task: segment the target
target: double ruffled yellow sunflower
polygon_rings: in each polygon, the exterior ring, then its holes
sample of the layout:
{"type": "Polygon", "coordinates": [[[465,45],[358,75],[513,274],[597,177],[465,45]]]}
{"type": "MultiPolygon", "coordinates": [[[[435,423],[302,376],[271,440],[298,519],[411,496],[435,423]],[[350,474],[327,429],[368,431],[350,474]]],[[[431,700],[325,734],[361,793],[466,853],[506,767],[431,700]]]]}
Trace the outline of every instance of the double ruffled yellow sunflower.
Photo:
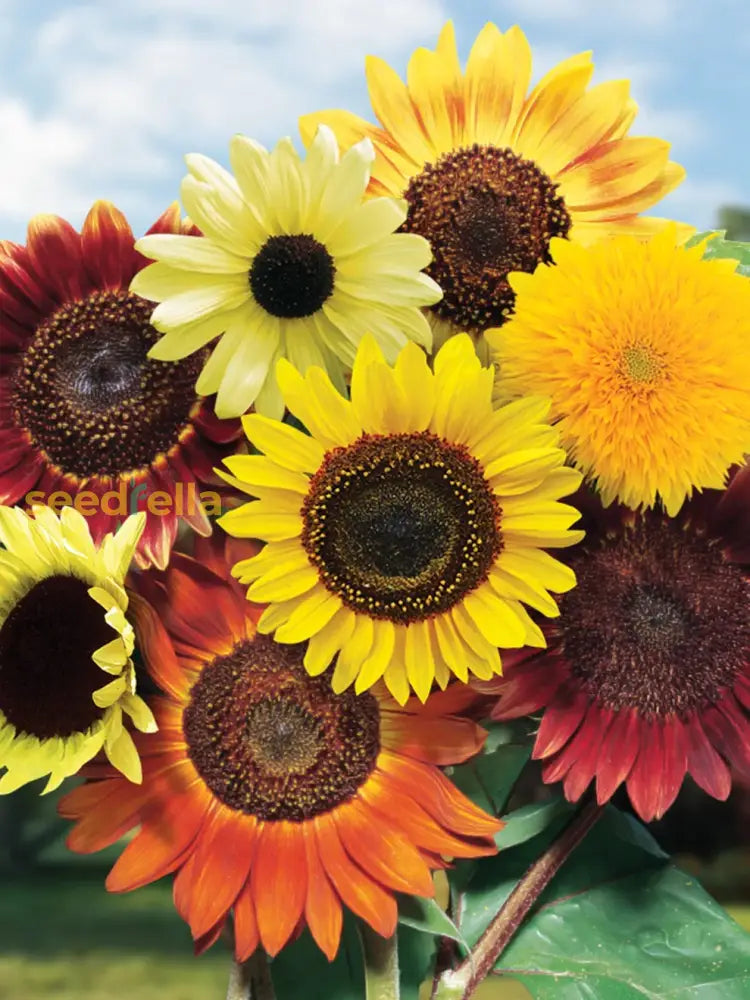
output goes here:
{"type": "Polygon", "coordinates": [[[452,673],[465,682],[470,672],[483,679],[502,671],[498,648],[544,645],[544,636],[525,610],[525,603],[547,616],[558,612],[549,591],[564,592],[574,585],[576,577],[543,549],[571,545],[582,537],[569,526],[578,519],[578,511],[557,501],[577,488],[581,474],[564,466],[565,454],[557,445],[557,431],[543,421],[549,404],[535,397],[492,409],[493,368],[482,368],[468,335],[451,339],[436,355],[433,373],[419,347],[409,344],[390,368],[373,339],[364,338],[354,364],[350,401],[339,394],[323,371],[313,366],[304,377],[285,361],[278,364],[278,378],[286,404],[311,435],[253,413],[242,420],[249,440],[264,455],[238,456],[225,460],[233,476],[226,477],[256,499],[224,515],[219,521],[230,534],[268,542],[257,556],[238,562],[233,573],[249,584],[248,599],[270,603],[258,626],[284,644],[310,640],[304,662],[309,674],[321,674],[337,656],[332,682],[335,691],[367,689],[382,677],[397,701],[405,703],[411,687],[424,702],[435,680],[444,688],[452,673]]]}
{"type": "Polygon", "coordinates": [[[340,387],[363,334],[371,331],[390,359],[410,339],[430,348],[431,330],[419,308],[436,302],[442,293],[434,281],[421,271],[432,259],[428,243],[420,236],[396,231],[406,219],[406,203],[386,196],[363,203],[374,155],[369,139],[355,145],[342,158],[331,130],[320,128],[304,161],[286,138],[271,153],[249,138],[235,135],[229,147],[233,176],[210,158],[193,154],[185,158],[190,172],[181,185],[182,202],[204,236],[148,235],[137,242],[137,249],[156,262],[136,275],[130,290],[159,303],[150,320],[165,335],[150,351],[149,356],[167,362],[188,356],[220,336],[195,385],[200,395],[217,393],[216,414],[223,418],[237,416],[255,404],[256,411],[280,418],[283,405],[274,374],[276,360],[285,356],[303,372],[312,364],[325,368],[340,387]]]}
{"type": "Polygon", "coordinates": [[[576,55],[553,67],[529,93],[533,55],[525,35],[517,26],[502,34],[494,24],[484,25],[471,50],[464,73],[460,67],[452,23],[444,26],[435,51],[419,47],[409,61],[406,84],[381,58],[369,57],[365,68],[373,108],[379,127],[345,110],[326,110],[301,117],[302,138],[309,143],[320,123],[330,124],[343,148],[368,136],[377,150],[369,192],[406,197],[409,208],[404,229],[429,238],[435,258],[428,269],[445,294],[432,308],[437,343],[456,329],[477,333],[500,324],[513,308],[513,292],[506,278],[510,271],[532,271],[540,261],[547,261],[550,238],[565,237],[586,243],[624,232],[645,236],[661,228],[665,220],[638,216],[674,188],[685,176],[682,168],[668,159],[669,144],[661,139],[628,136],[637,111],[626,80],[612,81],[587,89],[594,68],[589,52],[576,55]]]}
{"type": "Polygon", "coordinates": [[[729,468],[750,453],[750,281],[736,272],[735,259],[702,260],[705,241],[687,250],[680,246],[673,226],[646,242],[625,235],[587,249],[559,239],[552,242],[553,266],[540,266],[533,275],[513,274],[510,279],[517,296],[514,316],[503,327],[486,335],[498,361],[499,393],[504,398],[531,392],[549,395],[563,442],[575,464],[598,484],[605,505],[617,498],[630,508],[654,506],[659,498],[672,516],[695,489],[722,488],[729,468]]]}
{"type": "Polygon", "coordinates": [[[151,711],[135,692],[135,675],[131,656],[134,645],[133,629],[124,616],[129,602],[122,585],[146,520],[142,513],[128,518],[115,536],[108,534],[96,549],[83,516],[72,508],[64,508],[59,518],[46,506],[36,506],[32,517],[19,508],[0,507],[0,584],[0,766],[7,769],[0,781],[0,793],[8,793],[28,782],[50,775],[44,791],[52,790],[103,749],[112,764],[133,782],[141,781],[141,764],[131,736],[123,724],[123,712],[145,733],[156,730],[151,711]]]}

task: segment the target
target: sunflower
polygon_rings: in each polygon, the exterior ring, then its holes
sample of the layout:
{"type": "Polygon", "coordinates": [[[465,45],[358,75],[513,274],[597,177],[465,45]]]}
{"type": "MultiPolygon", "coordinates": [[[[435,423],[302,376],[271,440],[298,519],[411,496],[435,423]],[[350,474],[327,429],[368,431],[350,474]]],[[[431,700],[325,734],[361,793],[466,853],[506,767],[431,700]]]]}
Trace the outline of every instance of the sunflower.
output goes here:
{"type": "MultiPolygon", "coordinates": [[[[86,515],[96,544],[127,514],[147,508],[147,522],[135,556],[139,565],[166,565],[181,517],[202,535],[212,530],[200,497],[201,483],[217,484],[212,468],[241,432],[238,421],[218,421],[210,403],[196,395],[195,382],[202,362],[199,357],[170,365],[149,360],[146,353],[159,336],[148,321],[152,306],[127,290],[133,275],[148,262],[134,250],[135,238],[125,218],[112,204],[100,201],[88,213],[80,234],[59,216],[39,215],[30,222],[26,247],[0,241],[0,503],[71,502],[86,515]],[[160,493],[161,508],[147,506],[148,497],[160,493]]],[[[190,232],[175,204],[157,220],[150,232],[190,232]]]]}
{"type": "Polygon", "coordinates": [[[734,474],[727,491],[709,490],[686,504],[675,519],[653,510],[636,513],[616,504],[605,511],[593,494],[582,502],[587,541],[568,552],[568,562],[579,580],[576,589],[562,599],[560,619],[543,627],[549,646],[545,651],[527,650],[517,653],[502,682],[483,687],[499,696],[492,714],[498,720],[543,712],[533,755],[543,761],[543,777],[548,783],[562,779],[566,797],[575,801],[595,779],[597,799],[603,804],[624,781],[634,808],[645,821],[661,817],[675,799],[686,772],[711,796],[725,800],[731,788],[731,767],[742,780],[750,781],[750,466],[734,474]]]}
{"type": "Polygon", "coordinates": [[[704,242],[686,250],[676,244],[675,229],[669,228],[646,242],[623,236],[588,249],[558,240],[551,245],[555,266],[540,266],[533,275],[515,274],[510,277],[517,294],[515,315],[500,329],[486,335],[498,363],[500,395],[540,392],[552,398],[552,418],[558,418],[562,440],[576,466],[597,482],[605,504],[617,498],[629,507],[652,506],[659,497],[670,514],[675,514],[694,488],[722,488],[730,465],[742,462],[750,444],[750,281],[735,272],[736,260],[702,260],[704,242]]]}
{"type": "Polygon", "coordinates": [[[274,360],[287,356],[302,372],[312,364],[325,368],[342,388],[344,368],[350,368],[357,344],[365,332],[371,332],[391,358],[410,338],[430,348],[431,331],[419,307],[434,303],[442,292],[421,270],[432,259],[428,243],[418,235],[394,232],[406,219],[405,202],[385,197],[362,203],[374,154],[369,139],[357,144],[341,158],[333,133],[321,127],[303,162],[288,139],[282,140],[271,153],[245,136],[234,136],[229,148],[234,177],[206,156],[190,155],[186,161],[190,172],[180,189],[185,206],[206,235],[199,241],[177,236],[149,236],[138,242],[138,249],[159,262],[139,273],[131,287],[138,294],[158,302],[151,321],[165,335],[151,351],[151,356],[164,360],[182,359],[222,334],[197,383],[200,392],[217,392],[216,412],[224,417],[240,415],[254,404],[257,411],[278,418],[284,407],[274,375],[274,360]]]}
{"type": "Polygon", "coordinates": [[[74,851],[91,852],[112,844],[134,826],[141,830],[125,849],[106,880],[110,891],[128,891],[175,871],[174,899],[200,950],[213,943],[233,910],[236,958],[245,961],[260,943],[273,956],[305,925],[330,960],[337,952],[342,924],[342,903],[386,937],[394,933],[397,915],[394,892],[433,896],[431,869],[444,867],[443,857],[474,857],[496,853],[493,837],[502,825],[468,801],[435,766],[460,762],[478,751],[486,735],[475,723],[453,714],[467,704],[467,687],[450,688],[425,707],[411,702],[402,709],[383,692],[335,695],[324,678],[309,678],[302,665],[303,645],[279,645],[256,631],[259,608],[247,602],[216,550],[199,544],[198,560],[178,554],[157,581],[141,578],[150,599],[134,598],[136,637],[151,675],[165,693],[152,701],[160,732],[138,740],[144,756],[144,782],[137,790],[113,774],[73,790],[61,803],[61,814],[78,821],[67,842],[74,851]]]}
{"type": "Polygon", "coordinates": [[[434,52],[420,47],[410,58],[406,85],[383,60],[370,56],[365,66],[377,127],[346,111],[329,110],[303,116],[299,122],[303,140],[308,143],[320,123],[330,124],[343,147],[369,136],[376,151],[369,194],[405,196],[409,207],[404,229],[428,238],[435,258],[427,271],[443,289],[443,298],[431,307],[437,344],[458,329],[478,334],[503,322],[512,309],[514,296],[506,276],[513,270],[533,271],[538,262],[549,260],[549,240],[556,235],[587,243],[619,233],[650,234],[662,227],[664,220],[638,216],[682,181],[684,169],[668,160],[669,144],[659,139],[627,136],[638,107],[630,98],[628,81],[612,81],[587,89],[593,70],[590,52],[574,56],[553,67],[528,94],[532,57],[527,38],[517,26],[503,34],[491,22],[482,29],[471,50],[465,72],[461,73],[452,23],[445,24],[434,52]]]}
{"type": "Polygon", "coordinates": [[[7,770],[0,780],[0,795],[49,774],[45,791],[50,791],[103,749],[111,763],[133,783],[141,780],[140,761],[130,733],[123,727],[123,711],[141,731],[154,731],[154,716],[135,692],[135,675],[132,661],[133,629],[124,616],[129,603],[122,583],[145,523],[143,513],[129,517],[115,535],[107,535],[97,550],[83,516],[68,506],[58,518],[47,506],[33,507],[33,517],[19,508],[0,507],[0,578],[3,584],[0,605],[0,766],[7,770]]]}
{"type": "Polygon", "coordinates": [[[548,591],[565,591],[574,585],[574,575],[542,549],[576,543],[581,533],[569,530],[579,513],[556,499],[576,489],[581,475],[563,465],[565,454],[557,446],[557,432],[544,422],[547,401],[532,397],[494,411],[491,398],[493,371],[480,365],[468,335],[453,338],[436,354],[434,375],[417,345],[406,346],[391,369],[371,337],[363,339],[354,364],[350,401],[340,396],[322,370],[313,367],[304,378],[286,362],[279,364],[278,379],[288,407],[310,431],[311,436],[256,414],[243,418],[248,439],[263,455],[228,458],[229,481],[258,498],[225,514],[218,522],[233,536],[260,538],[268,543],[258,555],[238,563],[234,570],[253,600],[271,603],[259,620],[259,630],[287,644],[310,640],[304,664],[313,676],[323,672],[338,652],[332,683],[338,693],[354,682],[359,693],[382,677],[397,701],[405,703],[411,686],[424,702],[435,679],[444,688],[452,672],[465,682],[470,672],[484,679],[501,670],[497,647],[544,643],[541,633],[526,613],[524,603],[552,616],[558,610],[548,591]]]}

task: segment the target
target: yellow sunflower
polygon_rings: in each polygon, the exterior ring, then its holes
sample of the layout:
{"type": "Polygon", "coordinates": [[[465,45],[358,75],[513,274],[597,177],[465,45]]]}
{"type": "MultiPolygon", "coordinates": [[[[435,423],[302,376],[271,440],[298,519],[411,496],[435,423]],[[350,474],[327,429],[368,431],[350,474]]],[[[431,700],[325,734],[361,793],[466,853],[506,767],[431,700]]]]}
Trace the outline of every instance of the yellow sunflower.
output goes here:
{"type": "Polygon", "coordinates": [[[581,474],[564,466],[565,453],[557,446],[557,431],[544,422],[549,403],[533,397],[493,410],[493,369],[482,367],[468,335],[452,338],[436,355],[433,374],[417,345],[407,345],[391,368],[372,338],[364,338],[355,360],[350,401],[339,394],[323,371],[313,366],[304,377],[286,362],[279,362],[277,375],[286,404],[311,434],[254,414],[243,419],[248,440],[265,455],[237,456],[224,460],[232,474],[228,480],[258,498],[224,515],[219,522],[232,535],[257,538],[267,543],[258,555],[235,564],[234,574],[249,584],[248,599],[270,603],[258,626],[284,644],[309,640],[304,666],[313,675],[322,673],[337,655],[332,684],[337,693],[354,684],[359,693],[383,677],[393,696],[403,705],[411,687],[424,702],[434,681],[444,687],[453,673],[465,682],[470,672],[483,679],[502,671],[497,647],[544,646],[544,637],[523,604],[553,617],[559,611],[548,591],[563,592],[573,587],[576,577],[543,549],[574,544],[583,534],[570,529],[579,512],[557,500],[577,489],[581,474]]]}
{"type": "Polygon", "coordinates": [[[0,766],[7,769],[0,781],[0,793],[10,793],[25,783],[50,775],[44,791],[50,791],[103,749],[112,764],[132,781],[141,782],[141,764],[130,733],[123,727],[123,711],[145,733],[156,729],[151,711],[135,693],[135,674],[131,657],[135,635],[124,614],[129,602],[122,584],[146,520],[142,513],[128,518],[116,534],[106,534],[99,549],[94,546],[84,517],[70,506],[63,509],[59,518],[47,506],[35,506],[32,517],[20,508],[0,507],[0,584],[0,766]]]}
{"type": "Polygon", "coordinates": [[[533,275],[517,273],[509,277],[517,296],[514,317],[500,329],[488,332],[487,340],[495,351],[500,374],[498,389],[502,398],[534,391],[552,398],[552,415],[574,463],[599,486],[605,505],[617,499],[632,508],[654,506],[658,497],[672,516],[695,489],[723,488],[728,469],[750,451],[750,281],[735,272],[736,259],[702,260],[705,241],[687,250],[680,246],[673,226],[646,242],[625,235],[587,249],[559,239],[551,244],[555,266],[540,265],[533,275]]]}
{"type": "Polygon", "coordinates": [[[343,148],[368,136],[377,150],[369,193],[405,196],[409,209],[404,229],[428,237],[435,257],[428,270],[444,291],[443,299],[431,307],[437,345],[456,329],[478,334],[503,322],[513,307],[513,293],[506,278],[509,271],[532,271],[540,261],[548,261],[549,240],[556,235],[587,243],[622,232],[646,236],[661,228],[665,220],[638,216],[681,182],[685,171],[668,159],[669,144],[661,139],[628,136],[637,111],[626,80],[612,81],[587,89],[594,68],[589,52],[573,56],[550,70],[529,93],[533,55],[524,33],[516,26],[504,34],[491,22],[481,30],[471,50],[465,72],[461,71],[451,22],[442,29],[435,52],[419,47],[409,61],[406,84],[381,58],[368,57],[366,71],[372,106],[380,128],[345,110],[328,110],[301,117],[302,140],[309,142],[321,122],[332,127],[343,148]]]}
{"type": "Polygon", "coordinates": [[[240,415],[251,407],[269,416],[281,417],[283,405],[274,374],[276,359],[286,356],[303,372],[311,365],[322,366],[342,388],[344,371],[350,370],[358,342],[366,331],[372,333],[391,360],[410,338],[430,349],[431,329],[420,308],[440,299],[441,289],[422,270],[432,258],[428,242],[414,233],[396,232],[407,217],[406,202],[389,197],[363,201],[375,152],[367,138],[341,156],[333,132],[322,126],[303,161],[287,138],[271,152],[244,136],[234,136],[229,147],[233,176],[210,158],[193,154],[186,158],[189,173],[181,187],[182,201],[204,236],[166,234],[148,235],[138,241],[135,248],[156,262],[136,274],[130,291],[158,303],[150,323],[165,335],[148,353],[163,362],[183,358],[219,338],[195,385],[199,395],[217,394],[216,413],[221,419],[240,415]]]}

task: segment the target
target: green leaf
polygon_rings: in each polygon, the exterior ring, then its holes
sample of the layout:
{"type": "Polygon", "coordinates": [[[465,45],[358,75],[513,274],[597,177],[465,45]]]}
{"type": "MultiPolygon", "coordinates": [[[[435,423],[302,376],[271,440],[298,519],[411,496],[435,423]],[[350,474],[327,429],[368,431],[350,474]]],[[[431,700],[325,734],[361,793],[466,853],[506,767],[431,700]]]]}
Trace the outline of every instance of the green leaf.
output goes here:
{"type": "MultiPolygon", "coordinates": [[[[691,877],[673,867],[644,827],[610,807],[544,892],[536,906],[500,958],[494,973],[521,981],[536,1000],[743,1000],[750,995],[750,938],[691,877]]],[[[468,887],[460,894],[460,929],[473,945],[528,867],[552,841],[559,823],[554,823],[540,835],[477,866],[468,887]]]]}
{"type": "Polygon", "coordinates": [[[750,243],[737,241],[725,240],[723,232],[712,233],[708,231],[694,236],[685,244],[688,248],[695,245],[704,239],[709,238],[704,253],[703,258],[707,260],[714,259],[734,259],[738,261],[737,273],[750,277],[750,243]]]}
{"type": "Polygon", "coordinates": [[[531,751],[531,743],[511,743],[503,742],[490,752],[486,750],[466,763],[455,767],[449,772],[452,782],[479,807],[494,815],[500,815],[521,772],[529,759],[531,751]]]}
{"type": "Polygon", "coordinates": [[[439,936],[447,937],[459,942],[468,948],[461,933],[448,915],[440,906],[435,899],[401,895],[398,900],[399,908],[399,922],[421,932],[439,936]]]}
{"type": "Polygon", "coordinates": [[[364,968],[361,948],[354,919],[347,915],[344,920],[340,947],[335,959],[331,964],[314,942],[308,930],[304,931],[298,940],[283,949],[271,963],[271,973],[277,1000],[361,1000],[364,995],[364,968]]]}
{"type": "Polygon", "coordinates": [[[505,825],[495,838],[497,845],[500,849],[507,849],[524,842],[538,835],[552,823],[570,815],[575,807],[561,796],[557,796],[551,800],[540,803],[535,803],[522,807],[502,817],[505,825]]]}

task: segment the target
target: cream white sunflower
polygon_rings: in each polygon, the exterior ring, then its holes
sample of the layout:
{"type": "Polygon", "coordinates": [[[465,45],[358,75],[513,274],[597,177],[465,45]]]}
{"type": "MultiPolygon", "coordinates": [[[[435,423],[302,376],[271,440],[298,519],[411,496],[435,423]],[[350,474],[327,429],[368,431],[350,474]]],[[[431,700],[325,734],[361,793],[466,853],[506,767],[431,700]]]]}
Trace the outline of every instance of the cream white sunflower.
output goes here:
{"type": "Polygon", "coordinates": [[[32,516],[20,508],[0,507],[0,590],[0,766],[7,770],[0,780],[0,793],[9,793],[26,783],[49,775],[45,791],[52,790],[103,749],[112,764],[132,781],[141,782],[141,764],[131,736],[123,724],[123,712],[130,716],[136,728],[149,733],[157,728],[150,710],[137,694],[133,662],[134,630],[124,615],[129,602],[123,583],[145,523],[145,514],[130,516],[115,535],[107,534],[97,550],[83,516],[72,508],[64,508],[59,517],[47,506],[34,506],[32,516]]]}
{"type": "Polygon", "coordinates": [[[303,373],[312,365],[323,368],[340,388],[364,333],[371,333],[390,361],[410,339],[429,349],[432,331],[420,308],[436,303],[442,294],[438,285],[421,270],[431,262],[430,244],[420,235],[396,232],[407,217],[406,201],[389,196],[364,201],[375,150],[367,138],[341,156],[333,132],[321,125],[303,161],[287,137],[270,152],[249,137],[235,136],[229,145],[233,175],[206,156],[191,154],[186,159],[189,171],[181,186],[182,201],[203,236],[148,235],[137,242],[137,249],[156,262],[137,273],[130,290],[157,303],[150,322],[165,335],[148,354],[166,362],[185,357],[219,338],[196,383],[199,395],[217,393],[216,412],[222,418],[238,416],[254,405],[261,414],[280,418],[284,406],[274,373],[277,360],[284,357],[303,373]]]}

